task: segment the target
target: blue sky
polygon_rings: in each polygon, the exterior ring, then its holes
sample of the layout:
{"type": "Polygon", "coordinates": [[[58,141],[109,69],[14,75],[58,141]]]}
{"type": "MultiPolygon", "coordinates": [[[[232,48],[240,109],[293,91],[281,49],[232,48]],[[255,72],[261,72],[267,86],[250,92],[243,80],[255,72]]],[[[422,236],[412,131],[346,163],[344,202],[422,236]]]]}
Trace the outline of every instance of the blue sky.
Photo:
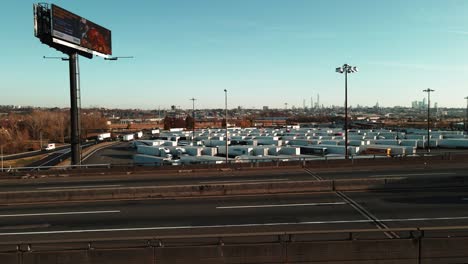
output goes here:
{"type": "MultiPolygon", "coordinates": [[[[224,108],[224,89],[228,89],[229,107],[284,107],[285,102],[290,106],[302,107],[304,98],[309,105],[311,97],[320,94],[320,102],[326,105],[342,105],[344,101],[344,76],[335,73],[335,68],[345,63],[358,66],[360,71],[349,76],[349,104],[393,106],[410,106],[412,100],[421,100],[427,95],[421,91],[429,87],[437,91],[430,96],[439,106],[463,107],[467,104],[463,98],[468,95],[468,0],[462,0],[272,0],[151,0],[129,1],[104,0],[94,1],[88,0],[72,1],[44,1],[53,3],[111,29],[113,37],[113,52],[115,56],[134,56],[134,59],[106,61],[100,58],[88,59],[80,57],[82,107],[93,106],[123,108],[162,109],[175,105],[185,108],[192,108],[190,98],[195,97],[197,108],[224,108]]],[[[0,26],[3,37],[0,43],[1,60],[0,67],[0,104],[68,107],[69,101],[68,63],[57,60],[44,60],[41,56],[62,56],[62,54],[42,44],[33,36],[32,1],[22,0],[4,2],[0,26]]]]}

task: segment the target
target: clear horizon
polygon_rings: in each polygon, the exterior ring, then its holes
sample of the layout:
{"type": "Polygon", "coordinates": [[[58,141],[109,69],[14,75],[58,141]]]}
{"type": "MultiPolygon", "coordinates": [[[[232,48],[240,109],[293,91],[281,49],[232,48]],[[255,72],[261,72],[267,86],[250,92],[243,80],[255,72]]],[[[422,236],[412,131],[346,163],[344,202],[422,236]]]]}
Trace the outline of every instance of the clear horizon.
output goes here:
{"type": "MultiPolygon", "coordinates": [[[[358,67],[361,71],[348,76],[348,105],[374,106],[377,102],[384,107],[401,106],[410,107],[412,101],[420,101],[428,95],[421,90],[429,88],[436,90],[431,95],[431,102],[437,102],[439,107],[466,108],[468,66],[468,53],[466,49],[468,42],[468,1],[458,0],[373,1],[369,0],[356,0],[351,3],[338,0],[322,1],[247,0],[231,1],[206,0],[144,1],[131,5],[117,4],[111,0],[74,2],[59,0],[46,2],[55,4],[112,30],[114,56],[132,56],[136,58],[114,61],[80,58],[82,107],[87,108],[94,106],[127,109],[168,109],[172,104],[188,110],[193,106],[189,98],[196,97],[196,108],[224,108],[224,89],[228,89],[228,108],[244,107],[260,109],[264,106],[283,109],[285,104],[301,108],[305,99],[307,107],[320,93],[320,104],[327,106],[344,104],[344,76],[336,73],[335,68],[347,63],[358,67]]],[[[41,107],[69,107],[68,64],[58,60],[43,60],[43,56],[63,56],[63,54],[42,44],[33,35],[33,20],[32,5],[37,1],[9,1],[3,6],[7,12],[2,17],[4,40],[0,44],[3,59],[0,65],[2,92],[0,105],[17,105],[41,107]]]]}

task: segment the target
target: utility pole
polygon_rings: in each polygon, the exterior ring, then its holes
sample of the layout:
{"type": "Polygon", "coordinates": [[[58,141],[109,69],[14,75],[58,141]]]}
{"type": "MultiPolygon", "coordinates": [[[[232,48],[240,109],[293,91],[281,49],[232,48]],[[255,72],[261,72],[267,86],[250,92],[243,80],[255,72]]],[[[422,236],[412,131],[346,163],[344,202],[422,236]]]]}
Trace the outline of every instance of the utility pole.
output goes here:
{"type": "Polygon", "coordinates": [[[430,93],[436,91],[429,88],[426,89],[422,91],[428,93],[428,100],[427,117],[427,151],[430,152],[430,93]]]}
{"type": "Polygon", "coordinates": [[[465,133],[468,134],[468,123],[467,125],[468,121],[468,95],[467,97],[463,98],[467,100],[466,110],[466,114],[464,123],[465,133]]]}
{"type": "Polygon", "coordinates": [[[192,145],[195,145],[195,101],[198,99],[193,98],[189,99],[191,100],[193,105],[192,114],[192,145]]]}
{"type": "Polygon", "coordinates": [[[0,149],[1,163],[1,171],[2,173],[4,168],[3,159],[4,159],[3,156],[3,145],[0,145],[0,149]]]}
{"type": "Polygon", "coordinates": [[[42,135],[42,130],[40,130],[40,150],[44,149],[43,148],[42,135]]]}

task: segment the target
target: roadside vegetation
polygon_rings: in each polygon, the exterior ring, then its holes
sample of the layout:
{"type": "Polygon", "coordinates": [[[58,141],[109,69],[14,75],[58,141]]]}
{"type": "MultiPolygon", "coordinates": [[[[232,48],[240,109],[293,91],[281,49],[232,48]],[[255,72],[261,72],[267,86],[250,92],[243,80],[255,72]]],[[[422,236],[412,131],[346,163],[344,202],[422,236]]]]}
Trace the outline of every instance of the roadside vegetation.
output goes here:
{"type": "MultiPolygon", "coordinates": [[[[4,155],[42,149],[42,145],[49,143],[65,143],[69,142],[70,134],[70,126],[69,111],[65,109],[45,110],[37,110],[35,109],[27,112],[11,112],[0,117],[0,146],[3,150],[4,155]]],[[[105,118],[100,113],[83,111],[81,114],[81,134],[84,140],[90,130],[103,130],[108,129],[105,118]]]]}

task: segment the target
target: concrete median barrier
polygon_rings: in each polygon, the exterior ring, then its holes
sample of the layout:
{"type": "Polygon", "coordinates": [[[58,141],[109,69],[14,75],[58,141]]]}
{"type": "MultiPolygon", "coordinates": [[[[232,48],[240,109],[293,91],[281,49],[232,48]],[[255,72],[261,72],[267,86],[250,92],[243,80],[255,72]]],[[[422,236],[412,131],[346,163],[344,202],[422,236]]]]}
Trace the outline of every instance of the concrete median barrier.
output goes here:
{"type": "Polygon", "coordinates": [[[334,183],[334,190],[337,191],[349,191],[362,190],[364,191],[369,190],[382,189],[386,188],[385,183],[386,185],[385,179],[351,179],[347,180],[335,180],[334,183]]]}
{"type": "Polygon", "coordinates": [[[357,264],[362,263],[392,263],[396,264],[417,263],[418,253],[418,244],[410,239],[386,240],[362,241],[328,241],[328,243],[318,242],[310,242],[294,243],[288,244],[287,251],[289,263],[353,263],[357,264]]]}
{"type": "Polygon", "coordinates": [[[380,190],[403,189],[429,188],[434,187],[464,187],[468,186],[468,177],[448,177],[446,178],[422,178],[418,179],[398,178],[351,179],[341,180],[305,181],[270,182],[252,183],[241,183],[219,184],[164,186],[132,187],[80,189],[7,192],[0,192],[0,204],[29,203],[65,202],[82,201],[111,200],[138,199],[171,198],[188,197],[209,197],[231,195],[251,195],[317,192],[346,191],[367,191],[380,190]]]}
{"type": "Polygon", "coordinates": [[[183,197],[197,197],[212,196],[235,195],[264,194],[289,193],[300,192],[311,192],[332,191],[332,181],[310,181],[306,182],[297,182],[263,183],[229,184],[200,185],[147,187],[137,187],[96,189],[62,190],[40,191],[0,192],[0,204],[27,203],[54,202],[88,201],[122,199],[170,198],[183,197]]]}
{"type": "Polygon", "coordinates": [[[36,252],[32,251],[23,253],[21,262],[1,262],[4,263],[38,264],[53,263],[82,264],[126,264],[130,263],[147,264],[154,264],[154,248],[142,248],[140,249],[124,249],[102,250],[84,250],[62,251],[50,251],[36,252]]]}
{"type": "Polygon", "coordinates": [[[20,263],[20,259],[21,257],[20,253],[16,253],[16,252],[14,253],[1,253],[0,256],[0,263],[14,263],[12,264],[20,263]]]}
{"type": "Polygon", "coordinates": [[[180,263],[203,264],[228,263],[283,263],[284,247],[279,244],[255,244],[251,245],[238,245],[216,246],[186,247],[162,248],[156,249],[155,259],[157,263],[180,263]]]}
{"type": "Polygon", "coordinates": [[[453,238],[449,239],[443,238],[426,238],[422,240],[421,248],[422,250],[422,259],[432,260],[426,263],[467,263],[466,260],[468,257],[468,252],[467,248],[468,242],[468,238],[464,237],[457,238],[453,238]]]}
{"type": "MultiPolygon", "coordinates": [[[[333,241],[278,243],[262,243],[231,245],[216,245],[194,246],[133,248],[111,249],[95,249],[61,250],[39,251],[23,252],[17,262],[1,262],[5,263],[39,264],[48,263],[91,264],[119,264],[136,263],[140,264],[177,263],[204,264],[227,263],[318,263],[353,263],[357,264],[380,263],[392,263],[396,264],[417,263],[420,251],[416,241],[409,239],[394,240],[350,241],[333,241]]],[[[440,259],[446,261],[451,258],[446,256],[440,259]]],[[[426,255],[430,252],[420,252],[426,255]]],[[[449,254],[445,255],[454,256],[449,254]]]]}

